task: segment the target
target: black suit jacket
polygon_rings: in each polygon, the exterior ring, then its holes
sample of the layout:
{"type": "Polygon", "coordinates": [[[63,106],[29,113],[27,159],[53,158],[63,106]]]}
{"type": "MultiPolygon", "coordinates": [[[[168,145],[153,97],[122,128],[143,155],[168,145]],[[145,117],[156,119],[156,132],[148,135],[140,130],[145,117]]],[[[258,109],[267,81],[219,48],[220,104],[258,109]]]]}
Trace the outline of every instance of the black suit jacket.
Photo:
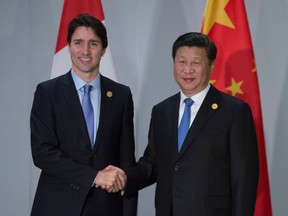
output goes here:
{"type": "Polygon", "coordinates": [[[257,140],[251,111],[247,103],[221,92],[211,86],[189,131],[180,152],[178,154],[177,145],[178,117],[180,97],[179,93],[153,107],[149,133],[149,142],[143,157],[138,162],[136,167],[126,170],[128,178],[127,193],[138,190],[146,186],[156,182],[155,207],[157,216],[169,216],[172,210],[175,216],[186,216],[190,215],[205,216],[253,216],[256,197],[258,178],[258,161],[257,140]]]}
{"type": "Polygon", "coordinates": [[[39,181],[32,209],[31,216],[79,216],[84,206],[99,215],[104,216],[121,216],[123,211],[123,215],[132,216],[136,215],[137,205],[137,194],[122,197],[120,192],[116,193],[109,193],[103,190],[91,186],[98,171],[103,169],[108,165],[112,164],[121,168],[126,168],[135,164],[134,147],[133,114],[133,105],[132,96],[129,88],[123,85],[117,83],[101,75],[101,103],[99,124],[94,149],[91,148],[90,142],[80,101],[70,71],[68,73],[57,78],[42,83],[38,85],[34,96],[34,100],[31,113],[31,140],[32,154],[35,165],[42,170],[39,181]],[[106,94],[109,90],[113,96],[106,94]],[[89,203],[94,203],[90,207],[89,203]]]}

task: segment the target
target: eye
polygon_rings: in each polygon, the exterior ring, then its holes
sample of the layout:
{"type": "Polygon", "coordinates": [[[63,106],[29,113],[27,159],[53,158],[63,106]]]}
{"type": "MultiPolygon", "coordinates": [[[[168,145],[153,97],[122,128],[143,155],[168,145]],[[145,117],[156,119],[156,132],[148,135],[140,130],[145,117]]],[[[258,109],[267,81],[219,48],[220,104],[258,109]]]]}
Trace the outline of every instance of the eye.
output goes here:
{"type": "Polygon", "coordinates": [[[93,46],[97,46],[99,45],[95,42],[91,42],[90,45],[93,46]]]}
{"type": "Polygon", "coordinates": [[[74,44],[76,45],[80,45],[80,41],[75,41],[74,44]]]}
{"type": "Polygon", "coordinates": [[[193,61],[192,64],[195,65],[200,65],[202,63],[199,61],[193,61]]]}
{"type": "Polygon", "coordinates": [[[99,47],[101,43],[98,41],[90,41],[89,44],[90,47],[99,47]]]}
{"type": "Polygon", "coordinates": [[[185,64],[185,60],[178,60],[177,62],[180,64],[185,64]]]}

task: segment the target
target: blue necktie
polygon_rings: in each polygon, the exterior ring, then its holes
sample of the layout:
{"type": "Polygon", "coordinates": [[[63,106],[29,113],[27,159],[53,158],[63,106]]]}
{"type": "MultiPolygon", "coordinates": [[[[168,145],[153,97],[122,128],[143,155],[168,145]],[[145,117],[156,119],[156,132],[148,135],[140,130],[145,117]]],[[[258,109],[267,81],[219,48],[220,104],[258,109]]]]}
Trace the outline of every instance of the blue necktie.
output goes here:
{"type": "Polygon", "coordinates": [[[90,97],[90,92],[93,86],[91,85],[86,84],[84,87],[84,94],[82,100],[82,107],[84,114],[86,122],[87,129],[89,134],[91,145],[93,148],[94,142],[94,114],[92,104],[90,97]]]}
{"type": "Polygon", "coordinates": [[[186,136],[189,129],[190,124],[191,108],[191,107],[194,102],[192,99],[188,98],[187,98],[184,100],[185,104],[185,108],[180,124],[178,128],[178,150],[180,153],[181,148],[186,136]]]}

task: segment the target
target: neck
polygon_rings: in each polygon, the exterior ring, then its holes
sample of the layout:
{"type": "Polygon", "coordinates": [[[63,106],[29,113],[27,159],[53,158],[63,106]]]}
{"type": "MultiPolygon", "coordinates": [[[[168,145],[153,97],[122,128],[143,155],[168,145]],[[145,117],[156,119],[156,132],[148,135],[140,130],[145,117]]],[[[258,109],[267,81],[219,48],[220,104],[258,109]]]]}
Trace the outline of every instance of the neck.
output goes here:
{"type": "Polygon", "coordinates": [[[100,71],[86,72],[80,72],[76,70],[73,67],[73,70],[78,77],[87,83],[90,83],[98,76],[99,72],[100,71]]]}

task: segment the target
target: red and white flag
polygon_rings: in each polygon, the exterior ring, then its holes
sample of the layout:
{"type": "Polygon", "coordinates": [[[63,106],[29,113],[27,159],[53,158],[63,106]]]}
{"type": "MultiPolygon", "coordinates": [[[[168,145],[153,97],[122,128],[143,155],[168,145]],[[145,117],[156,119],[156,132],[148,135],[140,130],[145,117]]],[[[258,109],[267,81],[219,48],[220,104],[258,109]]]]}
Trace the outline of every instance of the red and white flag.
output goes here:
{"type": "Polygon", "coordinates": [[[271,216],[272,212],[268,174],[266,156],[261,107],[256,65],[254,55],[244,1],[245,0],[208,0],[207,3],[202,26],[202,32],[207,35],[214,41],[218,49],[217,57],[210,82],[219,89],[227,93],[246,101],[251,107],[257,134],[260,165],[260,169],[257,196],[254,216],[271,216]]]}
{"type": "MultiPolygon", "coordinates": [[[[56,46],[51,75],[51,79],[58,76],[64,74],[70,70],[72,66],[70,56],[68,52],[67,36],[68,26],[69,22],[74,18],[81,13],[87,13],[92,16],[100,20],[104,23],[104,15],[102,7],[101,0],[64,0],[64,2],[60,24],[59,29],[57,42],[56,46]]],[[[108,44],[105,54],[102,59],[100,65],[100,72],[105,76],[117,82],[117,79],[110,49],[108,44]]]]}

